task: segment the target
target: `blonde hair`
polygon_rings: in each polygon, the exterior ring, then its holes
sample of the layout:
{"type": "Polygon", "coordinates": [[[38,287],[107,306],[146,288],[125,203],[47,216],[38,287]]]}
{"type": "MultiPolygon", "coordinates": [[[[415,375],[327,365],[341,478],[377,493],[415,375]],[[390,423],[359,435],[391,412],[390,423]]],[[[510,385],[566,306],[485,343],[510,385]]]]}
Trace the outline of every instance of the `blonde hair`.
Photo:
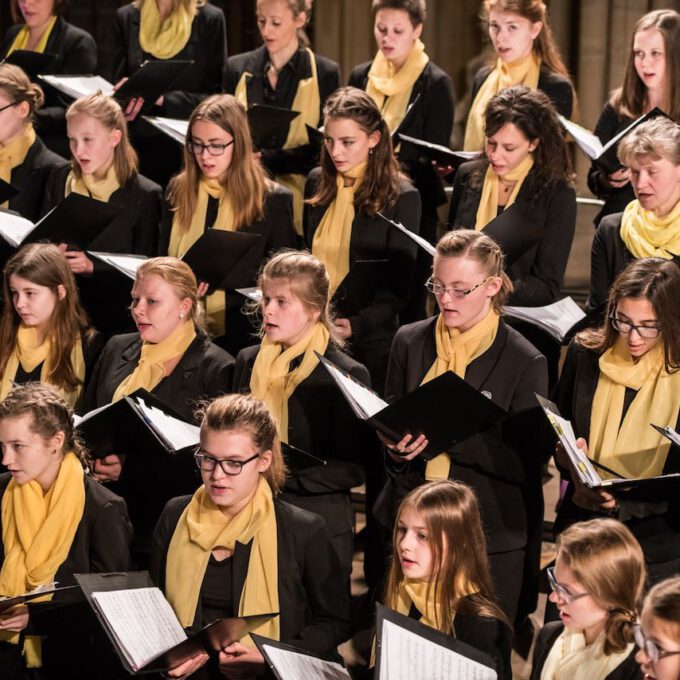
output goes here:
{"type": "Polygon", "coordinates": [[[15,104],[26,102],[29,107],[29,113],[27,121],[32,119],[35,113],[44,103],[44,94],[42,89],[36,84],[32,83],[24,71],[17,66],[3,62],[0,66],[0,87],[15,104]]]}
{"type": "Polygon", "coordinates": [[[270,465],[263,474],[274,495],[280,494],[285,482],[286,471],[275,421],[263,402],[249,395],[229,394],[215,399],[202,407],[198,413],[201,423],[200,427],[203,434],[206,430],[223,431],[244,430],[248,432],[260,455],[267,451],[271,451],[272,456],[270,465]]]}
{"type": "Polygon", "coordinates": [[[636,620],[637,605],[643,592],[646,578],[646,570],[642,549],[628,528],[619,521],[612,519],[596,519],[574,524],[560,534],[557,540],[557,555],[572,572],[574,577],[600,606],[608,610],[608,616],[604,627],[605,635],[604,651],[606,655],[622,652],[633,639],[632,627],[636,620]]]}
{"type": "MultiPolygon", "coordinates": [[[[309,23],[311,19],[313,3],[313,0],[283,0],[293,14],[294,19],[297,19],[303,12],[307,16],[303,27],[297,30],[297,35],[299,40],[304,46],[309,47],[310,43],[305,28],[309,23]]],[[[259,4],[261,0],[256,0],[256,11],[259,4]]]]}
{"type": "MultiPolygon", "coordinates": [[[[118,181],[122,186],[138,173],[138,157],[130,142],[125,117],[121,107],[115,99],[100,92],[76,100],[66,111],[66,118],[67,122],[76,115],[86,115],[98,121],[109,131],[120,130],[121,138],[114,150],[114,157],[113,164],[118,181]]],[[[78,163],[73,159],[71,165],[73,173],[79,180],[82,176],[82,171],[78,163]]]]}
{"type": "Polygon", "coordinates": [[[467,229],[461,229],[448,232],[437,242],[435,258],[450,257],[468,257],[477,261],[489,276],[499,277],[502,282],[501,288],[494,296],[492,300],[493,308],[500,314],[509,297],[513,290],[513,285],[503,268],[503,254],[499,245],[493,239],[478,231],[467,229]]]}
{"type": "Polygon", "coordinates": [[[654,160],[666,159],[675,165],[680,167],[680,126],[672,120],[664,116],[659,116],[646,121],[635,128],[622,139],[618,147],[618,157],[623,164],[630,167],[631,163],[642,158],[646,158],[654,160]]]}

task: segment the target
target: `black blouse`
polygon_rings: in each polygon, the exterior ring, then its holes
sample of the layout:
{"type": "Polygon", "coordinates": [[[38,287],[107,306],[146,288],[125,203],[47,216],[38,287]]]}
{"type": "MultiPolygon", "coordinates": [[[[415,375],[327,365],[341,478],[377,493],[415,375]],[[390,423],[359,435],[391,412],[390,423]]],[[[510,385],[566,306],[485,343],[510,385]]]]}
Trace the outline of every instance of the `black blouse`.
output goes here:
{"type": "Polygon", "coordinates": [[[211,554],[200,590],[200,594],[202,617],[202,625],[205,626],[220,618],[232,618],[239,607],[234,607],[234,601],[232,584],[233,576],[233,556],[219,561],[211,554]]]}

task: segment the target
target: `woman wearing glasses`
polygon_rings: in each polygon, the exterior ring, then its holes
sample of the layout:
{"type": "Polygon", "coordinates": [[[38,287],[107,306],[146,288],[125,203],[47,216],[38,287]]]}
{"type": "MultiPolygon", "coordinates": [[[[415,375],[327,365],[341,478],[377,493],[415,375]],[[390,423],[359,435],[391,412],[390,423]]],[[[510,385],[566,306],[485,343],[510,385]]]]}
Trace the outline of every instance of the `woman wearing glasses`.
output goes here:
{"type": "MultiPolygon", "coordinates": [[[[268,180],[252,153],[252,142],[244,109],[232,95],[215,95],[202,102],[191,115],[184,154],[184,169],[170,183],[168,193],[169,210],[163,214],[160,253],[180,258],[210,228],[256,234],[260,237],[250,250],[247,257],[231,273],[231,278],[240,282],[242,287],[254,286],[260,265],[269,255],[284,247],[296,247],[296,238],[294,230],[291,192],[268,180]]],[[[240,312],[243,300],[238,294],[226,296],[222,290],[211,292],[206,301],[209,328],[213,336],[222,338],[219,343],[234,354],[251,343],[256,330],[240,312]]],[[[205,294],[205,286],[201,285],[201,295],[205,294]]]]}
{"type": "MultiPolygon", "coordinates": [[[[445,235],[437,244],[429,290],[434,293],[440,315],[399,328],[392,347],[386,386],[386,399],[392,402],[450,369],[510,413],[516,413],[535,406],[535,394],[547,393],[547,375],[544,357],[519,334],[500,318],[503,306],[512,290],[512,284],[503,270],[503,254],[494,240],[481,233],[470,230],[458,230],[445,235]]],[[[419,455],[427,445],[427,433],[414,439],[407,434],[401,442],[385,442],[389,454],[387,461],[388,485],[382,498],[391,505],[381,504],[381,519],[392,523],[399,503],[407,493],[427,480],[446,479],[460,480],[472,487],[478,497],[485,528],[490,567],[501,605],[511,621],[515,619],[522,583],[528,527],[535,525],[536,517],[529,516],[525,495],[540,496],[539,444],[527,429],[521,433],[508,422],[473,435],[427,462],[419,455]]],[[[456,410],[452,403],[452,418],[456,410]]]]}
{"type": "MultiPolygon", "coordinates": [[[[570,345],[557,389],[556,402],[563,416],[571,421],[581,449],[596,463],[598,472],[603,479],[618,477],[643,478],[680,471],[680,450],[651,425],[676,429],[680,426],[680,325],[676,303],[680,298],[680,270],[672,262],[658,258],[635,260],[616,278],[609,297],[606,322],[602,327],[581,332],[570,345]]],[[[651,497],[630,501],[584,485],[559,446],[555,458],[571,480],[559,507],[555,528],[557,534],[575,522],[599,516],[616,516],[629,527],[643,548],[651,583],[676,572],[680,557],[680,500],[675,490],[656,489],[651,497]]]]}
{"type": "MultiPolygon", "coordinates": [[[[326,657],[337,657],[336,646],[350,636],[348,587],[322,518],[278,499],[285,480],[285,470],[275,421],[263,403],[247,395],[231,395],[216,399],[206,407],[202,415],[200,447],[195,456],[203,484],[192,496],[176,497],[167,504],[154,533],[151,575],[166,595],[183,627],[197,630],[218,618],[271,613],[280,613],[252,631],[326,657]]],[[[265,670],[264,660],[248,636],[224,648],[203,671],[203,678],[238,677],[259,677],[265,670]]],[[[187,676],[209,660],[203,653],[170,672],[171,677],[187,676]]]]}
{"type": "Polygon", "coordinates": [[[548,623],[540,632],[534,651],[531,680],[564,680],[578,678],[593,680],[635,680],[641,676],[635,658],[634,630],[638,603],[645,586],[645,566],[641,548],[629,530],[614,519],[600,519],[573,525],[557,539],[557,555],[554,567],[547,570],[551,588],[550,601],[558,606],[561,621],[548,623]]]}

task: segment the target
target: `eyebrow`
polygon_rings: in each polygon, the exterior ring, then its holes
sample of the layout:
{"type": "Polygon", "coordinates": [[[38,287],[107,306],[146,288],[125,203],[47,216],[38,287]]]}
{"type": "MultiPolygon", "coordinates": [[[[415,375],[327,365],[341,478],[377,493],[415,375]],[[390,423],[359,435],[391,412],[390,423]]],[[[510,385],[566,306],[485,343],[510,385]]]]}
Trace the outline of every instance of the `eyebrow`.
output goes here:
{"type": "MultiPolygon", "coordinates": [[[[642,323],[658,323],[658,319],[644,319],[639,322],[642,323]]],[[[631,317],[620,311],[617,311],[616,314],[624,317],[630,321],[631,317]]]]}

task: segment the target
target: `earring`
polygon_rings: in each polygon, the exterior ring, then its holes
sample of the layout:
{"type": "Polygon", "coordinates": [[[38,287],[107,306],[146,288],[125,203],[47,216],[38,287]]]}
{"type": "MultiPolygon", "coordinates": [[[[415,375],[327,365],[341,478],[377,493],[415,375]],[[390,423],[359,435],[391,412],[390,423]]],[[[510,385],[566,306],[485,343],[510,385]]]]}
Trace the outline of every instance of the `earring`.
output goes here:
{"type": "Polygon", "coordinates": [[[374,151],[374,149],[375,148],[371,147],[369,149],[369,156],[372,156],[374,151]]]}
{"type": "Polygon", "coordinates": [[[179,318],[182,319],[184,318],[184,313],[182,312],[179,313],[179,318]]]}

